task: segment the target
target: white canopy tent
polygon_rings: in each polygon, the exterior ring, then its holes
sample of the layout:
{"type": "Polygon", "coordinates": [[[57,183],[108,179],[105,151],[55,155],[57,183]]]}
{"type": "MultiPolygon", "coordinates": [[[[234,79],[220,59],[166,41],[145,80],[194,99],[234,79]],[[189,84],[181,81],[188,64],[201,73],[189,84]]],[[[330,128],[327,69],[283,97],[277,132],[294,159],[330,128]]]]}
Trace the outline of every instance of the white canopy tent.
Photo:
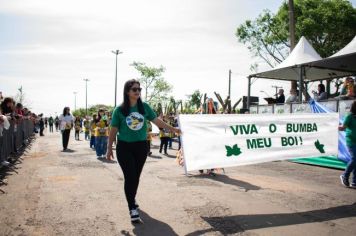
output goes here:
{"type": "Polygon", "coordinates": [[[306,66],[319,68],[322,69],[330,69],[339,71],[344,73],[345,75],[346,76],[351,75],[355,75],[356,73],[356,35],[351,42],[338,52],[331,56],[325,59],[309,63],[308,62],[306,66]]]}
{"type": "MultiPolygon", "coordinates": [[[[356,60],[349,57],[356,57],[356,42],[355,38],[351,43],[334,55],[326,59],[323,60],[303,35],[291,53],[283,62],[271,70],[266,71],[254,74],[248,76],[248,107],[251,88],[251,78],[260,78],[277,80],[298,81],[302,87],[305,81],[313,81],[337,78],[356,74],[356,60]]],[[[302,102],[302,89],[299,89],[299,102],[302,102]]]]}

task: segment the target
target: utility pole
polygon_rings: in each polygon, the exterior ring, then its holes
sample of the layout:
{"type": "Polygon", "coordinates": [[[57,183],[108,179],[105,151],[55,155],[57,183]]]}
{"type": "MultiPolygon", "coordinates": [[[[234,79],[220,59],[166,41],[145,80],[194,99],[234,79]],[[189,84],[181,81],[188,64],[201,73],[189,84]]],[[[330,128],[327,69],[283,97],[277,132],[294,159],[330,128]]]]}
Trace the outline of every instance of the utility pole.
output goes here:
{"type": "Polygon", "coordinates": [[[228,94],[228,95],[231,100],[231,75],[232,73],[230,68],[229,73],[229,79],[228,94]]]}
{"type": "MultiPolygon", "coordinates": [[[[295,35],[295,21],[294,0],[290,0],[288,1],[289,11],[289,28],[290,46],[290,51],[291,53],[296,44],[295,35]]],[[[297,83],[296,81],[292,81],[291,84],[291,89],[297,90],[297,83]]]]}
{"type": "Polygon", "coordinates": [[[73,92],[75,100],[74,98],[74,110],[76,110],[76,98],[77,92],[73,92]]]}
{"type": "Polygon", "coordinates": [[[87,115],[87,81],[88,83],[89,79],[82,79],[85,81],[86,85],[86,117],[87,115]]]}
{"type": "Polygon", "coordinates": [[[116,107],[117,101],[117,69],[118,65],[117,61],[118,59],[118,55],[123,53],[123,52],[119,50],[116,50],[111,52],[114,53],[116,56],[116,63],[115,78],[115,98],[114,107],[116,107]]]}

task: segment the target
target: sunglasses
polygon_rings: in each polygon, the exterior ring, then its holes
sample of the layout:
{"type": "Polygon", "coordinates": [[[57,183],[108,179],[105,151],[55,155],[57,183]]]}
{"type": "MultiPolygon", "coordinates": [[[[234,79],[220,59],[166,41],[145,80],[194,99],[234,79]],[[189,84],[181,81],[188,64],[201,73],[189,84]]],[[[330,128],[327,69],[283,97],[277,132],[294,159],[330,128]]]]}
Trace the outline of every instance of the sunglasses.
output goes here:
{"type": "Polygon", "coordinates": [[[132,88],[130,89],[134,92],[138,92],[137,91],[141,92],[142,88],[138,88],[134,87],[136,88],[132,88]]]}

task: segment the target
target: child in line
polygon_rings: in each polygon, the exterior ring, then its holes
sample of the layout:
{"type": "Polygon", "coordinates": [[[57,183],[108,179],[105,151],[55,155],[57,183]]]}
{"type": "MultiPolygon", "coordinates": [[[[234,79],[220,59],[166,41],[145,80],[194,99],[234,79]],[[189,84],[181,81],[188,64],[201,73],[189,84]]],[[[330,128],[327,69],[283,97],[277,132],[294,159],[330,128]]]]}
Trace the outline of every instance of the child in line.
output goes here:
{"type": "Polygon", "coordinates": [[[89,134],[90,132],[90,121],[89,121],[88,117],[86,117],[83,122],[84,126],[85,138],[85,140],[90,140],[89,134]]]}
{"type": "Polygon", "coordinates": [[[97,125],[95,134],[96,138],[96,142],[95,145],[96,149],[97,159],[100,159],[105,158],[107,149],[108,137],[109,136],[108,129],[107,117],[104,115],[104,111],[101,107],[101,109],[99,109],[98,115],[96,121],[96,125],[97,125]]]}
{"type": "Polygon", "coordinates": [[[75,138],[78,142],[79,140],[79,134],[82,126],[81,125],[81,120],[79,116],[77,116],[75,120],[74,126],[75,128],[75,138]]]}
{"type": "Polygon", "coordinates": [[[168,155],[167,151],[168,143],[170,135],[170,134],[169,130],[165,129],[162,129],[161,127],[160,131],[159,136],[160,134],[160,148],[159,153],[162,153],[162,149],[164,150],[164,154],[167,155],[168,155]]]}
{"type": "Polygon", "coordinates": [[[96,126],[97,128],[96,123],[97,116],[98,115],[94,114],[93,113],[92,120],[90,123],[90,148],[94,149],[95,150],[96,137],[95,136],[96,126]]]}

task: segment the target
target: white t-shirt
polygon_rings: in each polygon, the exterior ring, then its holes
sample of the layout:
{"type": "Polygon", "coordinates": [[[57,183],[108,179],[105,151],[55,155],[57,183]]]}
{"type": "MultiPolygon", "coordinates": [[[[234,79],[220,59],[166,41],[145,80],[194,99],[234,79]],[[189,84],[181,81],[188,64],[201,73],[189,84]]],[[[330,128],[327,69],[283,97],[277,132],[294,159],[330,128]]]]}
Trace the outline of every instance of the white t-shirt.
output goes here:
{"type": "Polygon", "coordinates": [[[1,122],[0,123],[0,136],[2,136],[3,130],[4,129],[8,129],[10,128],[10,124],[6,116],[2,115],[0,115],[1,116],[3,121],[1,122]]]}
{"type": "Polygon", "coordinates": [[[71,114],[64,116],[63,115],[63,114],[59,116],[60,126],[60,128],[61,130],[70,129],[72,128],[72,124],[75,120],[75,116],[74,118],[71,114]]]}

